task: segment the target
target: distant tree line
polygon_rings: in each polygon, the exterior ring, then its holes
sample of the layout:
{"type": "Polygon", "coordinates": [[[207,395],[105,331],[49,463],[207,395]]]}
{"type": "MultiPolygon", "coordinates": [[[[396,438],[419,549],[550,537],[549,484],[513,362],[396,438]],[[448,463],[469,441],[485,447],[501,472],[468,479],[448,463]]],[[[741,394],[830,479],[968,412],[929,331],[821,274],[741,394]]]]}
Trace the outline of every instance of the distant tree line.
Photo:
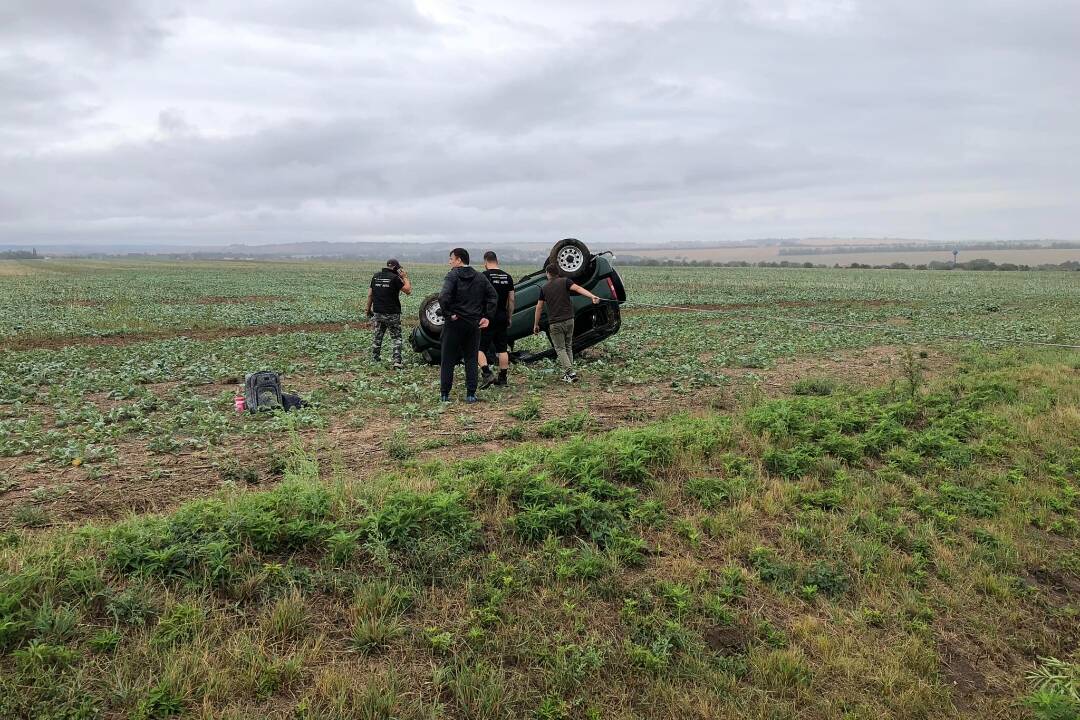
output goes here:
{"type": "Polygon", "coordinates": [[[1076,249],[1080,249],[1080,242],[1058,241],[1047,243],[1035,243],[1018,241],[952,244],[944,243],[902,243],[888,244],[782,247],[778,249],[778,255],[808,255],[892,252],[951,252],[955,249],[967,252],[976,251],[1005,250],[1076,249]]]}
{"type": "Polygon", "coordinates": [[[0,251],[0,259],[38,259],[39,256],[35,248],[30,251],[22,250],[10,250],[0,251]]]}
{"type": "Polygon", "coordinates": [[[618,261],[620,265],[658,267],[722,267],[747,268],[751,267],[768,268],[812,268],[902,270],[958,270],[981,271],[1080,271],[1080,261],[1066,261],[1058,264],[1046,263],[1035,265],[1008,263],[998,263],[985,259],[975,259],[970,261],[957,263],[937,261],[919,264],[910,264],[902,262],[875,265],[855,262],[847,265],[835,264],[831,266],[809,262],[775,261],[726,261],[644,258],[640,257],[620,256],[618,261]]]}

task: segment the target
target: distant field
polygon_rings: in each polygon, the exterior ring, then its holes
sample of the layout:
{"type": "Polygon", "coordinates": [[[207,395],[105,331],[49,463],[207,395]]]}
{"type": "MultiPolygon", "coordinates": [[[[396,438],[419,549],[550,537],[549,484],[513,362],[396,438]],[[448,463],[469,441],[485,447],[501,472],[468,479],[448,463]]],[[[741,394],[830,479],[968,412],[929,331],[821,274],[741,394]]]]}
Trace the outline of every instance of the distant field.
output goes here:
{"type": "MultiPolygon", "coordinates": [[[[953,258],[951,252],[925,251],[843,253],[796,255],[779,255],[779,246],[767,247],[708,248],[681,250],[627,250],[624,254],[645,257],[696,260],[708,260],[716,262],[741,261],[753,262],[766,261],[787,261],[795,263],[811,262],[815,264],[831,265],[835,264],[848,265],[852,263],[882,265],[898,262],[913,264],[927,264],[933,261],[950,262],[953,258]]],[[[1035,265],[1046,263],[1057,264],[1068,261],[1080,261],[1080,249],[1053,249],[961,250],[957,260],[962,262],[980,258],[996,262],[1035,265]]]]}
{"type": "Polygon", "coordinates": [[[31,274],[33,271],[32,267],[27,267],[27,264],[18,261],[4,260],[0,260],[0,277],[6,277],[21,276],[31,274]]]}

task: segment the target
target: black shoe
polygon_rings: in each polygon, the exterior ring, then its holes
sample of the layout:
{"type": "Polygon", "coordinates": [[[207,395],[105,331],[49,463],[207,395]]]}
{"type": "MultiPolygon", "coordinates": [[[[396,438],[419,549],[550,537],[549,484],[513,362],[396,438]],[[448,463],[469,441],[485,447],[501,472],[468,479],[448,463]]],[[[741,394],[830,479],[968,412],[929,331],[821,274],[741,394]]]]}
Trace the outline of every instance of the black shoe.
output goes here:
{"type": "Polygon", "coordinates": [[[479,389],[484,389],[492,385],[497,383],[497,377],[494,373],[488,372],[483,377],[479,385],[479,389]]]}
{"type": "Polygon", "coordinates": [[[494,384],[497,386],[508,386],[508,375],[506,370],[500,370],[497,379],[494,384]]]}
{"type": "Polygon", "coordinates": [[[478,398],[474,395],[467,395],[465,399],[465,402],[469,404],[477,403],[478,402],[478,398]]]}
{"type": "Polygon", "coordinates": [[[450,401],[449,395],[443,393],[440,397],[440,402],[445,403],[449,403],[450,401]]]}

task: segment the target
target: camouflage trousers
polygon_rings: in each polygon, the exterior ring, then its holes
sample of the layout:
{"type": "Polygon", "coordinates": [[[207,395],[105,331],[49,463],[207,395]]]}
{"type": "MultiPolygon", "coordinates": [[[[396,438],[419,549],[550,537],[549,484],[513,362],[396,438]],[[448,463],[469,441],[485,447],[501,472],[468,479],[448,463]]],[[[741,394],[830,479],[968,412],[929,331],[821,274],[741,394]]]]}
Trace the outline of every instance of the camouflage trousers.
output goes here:
{"type": "Polygon", "coordinates": [[[400,314],[374,313],[372,319],[375,328],[372,345],[372,358],[377,361],[380,359],[383,341],[386,332],[389,331],[391,336],[393,360],[394,364],[402,364],[402,337],[401,318],[400,314]]]}

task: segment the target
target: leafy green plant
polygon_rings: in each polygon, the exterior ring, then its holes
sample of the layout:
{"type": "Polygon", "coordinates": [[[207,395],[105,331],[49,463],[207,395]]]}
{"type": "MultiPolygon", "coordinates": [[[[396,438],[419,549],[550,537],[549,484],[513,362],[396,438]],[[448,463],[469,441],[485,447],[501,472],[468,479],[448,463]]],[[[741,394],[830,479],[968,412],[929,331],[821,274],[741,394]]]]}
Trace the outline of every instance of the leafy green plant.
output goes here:
{"type": "Polygon", "coordinates": [[[399,428],[392,433],[384,442],[384,447],[389,456],[393,459],[399,461],[405,461],[415,453],[410,445],[408,432],[403,428],[399,428]]]}
{"type": "Polygon", "coordinates": [[[509,416],[521,421],[526,422],[539,418],[542,406],[540,397],[536,395],[529,395],[518,408],[508,411],[509,416]]]}
{"type": "Polygon", "coordinates": [[[438,655],[448,655],[454,646],[454,634],[433,626],[424,629],[424,640],[434,653],[438,655]]]}
{"type": "Polygon", "coordinates": [[[164,683],[159,683],[148,690],[147,695],[139,702],[133,717],[137,720],[161,720],[181,715],[185,709],[184,698],[175,692],[164,683]]]}

